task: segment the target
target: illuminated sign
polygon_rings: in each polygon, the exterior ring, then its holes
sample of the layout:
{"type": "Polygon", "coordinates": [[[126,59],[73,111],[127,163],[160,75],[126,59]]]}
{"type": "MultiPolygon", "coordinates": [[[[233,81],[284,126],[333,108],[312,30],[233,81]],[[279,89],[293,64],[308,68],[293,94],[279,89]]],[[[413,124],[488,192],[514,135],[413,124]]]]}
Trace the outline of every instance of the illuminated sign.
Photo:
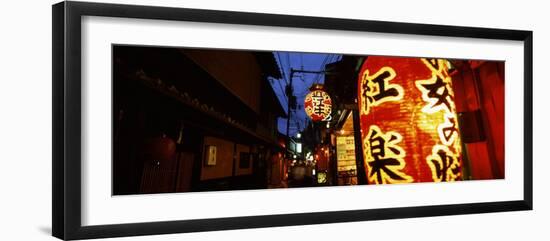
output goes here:
{"type": "Polygon", "coordinates": [[[336,141],[337,163],[338,171],[353,169],[356,169],[355,152],[355,144],[353,136],[337,136],[336,141]]]}
{"type": "Polygon", "coordinates": [[[358,79],[358,102],[360,113],[360,122],[363,150],[366,172],[369,184],[452,181],[461,179],[462,152],[451,78],[448,73],[447,61],[440,59],[385,57],[370,56],[363,64],[358,79]]]}
{"type": "Polygon", "coordinates": [[[320,87],[314,87],[314,89],[306,95],[304,103],[305,113],[310,117],[312,121],[325,121],[330,120],[330,115],[332,111],[332,102],[330,97],[327,92],[323,91],[320,87]]]}
{"type": "Polygon", "coordinates": [[[206,165],[211,166],[216,165],[216,157],[217,147],[215,146],[209,145],[207,146],[206,147],[206,155],[205,159],[206,161],[206,165]]]}
{"type": "Polygon", "coordinates": [[[317,182],[321,184],[323,184],[327,182],[327,173],[325,172],[319,172],[317,175],[317,182]]]}

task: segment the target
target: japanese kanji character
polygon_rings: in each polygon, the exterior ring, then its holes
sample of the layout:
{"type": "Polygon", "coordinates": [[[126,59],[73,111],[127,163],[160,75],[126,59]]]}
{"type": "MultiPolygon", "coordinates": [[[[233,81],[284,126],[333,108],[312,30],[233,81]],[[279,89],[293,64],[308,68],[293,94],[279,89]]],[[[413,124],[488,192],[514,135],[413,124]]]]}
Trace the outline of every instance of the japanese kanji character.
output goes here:
{"type": "Polygon", "coordinates": [[[329,105],[325,105],[325,100],[328,99],[324,97],[329,95],[323,95],[323,93],[318,91],[312,93],[312,100],[314,108],[313,111],[316,115],[325,115],[330,114],[331,108],[329,105]]]}
{"type": "Polygon", "coordinates": [[[402,136],[396,132],[391,132],[383,133],[377,125],[371,125],[368,133],[364,141],[365,161],[369,169],[368,178],[370,182],[378,184],[395,183],[405,183],[414,181],[412,177],[402,172],[405,165],[404,157],[406,153],[401,147],[397,145],[402,140],[402,136]]]}
{"type": "Polygon", "coordinates": [[[388,101],[397,101],[402,99],[404,93],[403,89],[400,85],[396,84],[392,84],[388,82],[395,78],[396,74],[394,70],[390,67],[382,67],[379,71],[372,75],[371,76],[369,70],[365,70],[362,78],[361,97],[362,95],[361,112],[364,114],[368,114],[371,106],[376,106],[388,101]]]}
{"type": "Polygon", "coordinates": [[[452,99],[454,94],[450,86],[450,77],[443,79],[439,74],[433,73],[431,79],[425,80],[418,80],[415,82],[416,86],[422,93],[422,99],[429,103],[421,110],[427,113],[434,113],[440,110],[444,110],[448,113],[454,112],[454,103],[452,99]]]}
{"type": "Polygon", "coordinates": [[[432,177],[435,182],[445,182],[459,180],[461,175],[461,170],[460,163],[458,157],[454,153],[450,151],[448,147],[443,145],[435,145],[432,149],[432,154],[428,156],[426,160],[431,169],[432,173],[432,177]]]}

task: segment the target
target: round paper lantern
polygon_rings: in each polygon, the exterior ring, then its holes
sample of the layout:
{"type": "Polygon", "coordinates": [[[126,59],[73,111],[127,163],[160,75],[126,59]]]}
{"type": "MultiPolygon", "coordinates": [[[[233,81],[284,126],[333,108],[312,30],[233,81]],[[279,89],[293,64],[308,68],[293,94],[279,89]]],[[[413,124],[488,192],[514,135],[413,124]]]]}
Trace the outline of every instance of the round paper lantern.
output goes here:
{"type": "Polygon", "coordinates": [[[358,102],[360,114],[360,122],[363,152],[368,183],[373,184],[452,181],[461,180],[462,153],[453,91],[446,60],[438,59],[387,57],[371,56],[363,63],[358,78],[358,102]]]}
{"type": "Polygon", "coordinates": [[[305,96],[304,106],[306,114],[311,118],[311,120],[315,122],[320,121],[325,121],[330,119],[330,115],[332,111],[332,102],[330,97],[327,92],[323,91],[321,86],[314,86],[309,93],[305,96]]]}

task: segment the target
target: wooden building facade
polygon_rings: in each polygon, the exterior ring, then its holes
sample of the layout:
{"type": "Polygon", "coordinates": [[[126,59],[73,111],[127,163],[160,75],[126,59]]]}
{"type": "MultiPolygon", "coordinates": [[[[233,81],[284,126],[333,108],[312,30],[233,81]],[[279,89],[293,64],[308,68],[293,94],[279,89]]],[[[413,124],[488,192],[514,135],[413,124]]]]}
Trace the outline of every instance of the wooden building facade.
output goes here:
{"type": "Polygon", "coordinates": [[[113,194],[118,195],[130,194],[247,189],[266,188],[273,157],[277,157],[282,148],[277,141],[277,118],[286,115],[268,81],[268,77],[280,78],[281,74],[272,53],[266,52],[235,51],[126,46],[113,46],[113,194]]]}

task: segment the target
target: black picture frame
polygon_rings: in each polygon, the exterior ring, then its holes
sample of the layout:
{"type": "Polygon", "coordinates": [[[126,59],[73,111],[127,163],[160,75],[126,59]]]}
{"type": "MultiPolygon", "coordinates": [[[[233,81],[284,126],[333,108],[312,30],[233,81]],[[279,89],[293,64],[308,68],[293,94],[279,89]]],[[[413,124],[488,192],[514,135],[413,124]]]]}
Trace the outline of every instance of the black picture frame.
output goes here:
{"type": "Polygon", "coordinates": [[[266,227],[343,222],[481,213],[526,210],[532,210],[533,199],[532,178],[532,74],[533,58],[532,31],[511,30],[422,24],[328,18],[205,10],[80,2],[61,2],[52,6],[53,40],[52,48],[53,54],[53,127],[53,158],[52,235],[64,240],[191,232],[266,227]],[[255,216],[155,222],[120,224],[92,226],[82,226],[81,221],[81,89],[81,20],[82,16],[99,16],[112,17],[239,24],[265,26],[293,27],[319,29],[359,31],[432,36],[441,36],[523,41],[524,45],[524,181],[524,189],[523,200],[414,207],[357,210],[346,210],[326,212],[255,216]]]}

